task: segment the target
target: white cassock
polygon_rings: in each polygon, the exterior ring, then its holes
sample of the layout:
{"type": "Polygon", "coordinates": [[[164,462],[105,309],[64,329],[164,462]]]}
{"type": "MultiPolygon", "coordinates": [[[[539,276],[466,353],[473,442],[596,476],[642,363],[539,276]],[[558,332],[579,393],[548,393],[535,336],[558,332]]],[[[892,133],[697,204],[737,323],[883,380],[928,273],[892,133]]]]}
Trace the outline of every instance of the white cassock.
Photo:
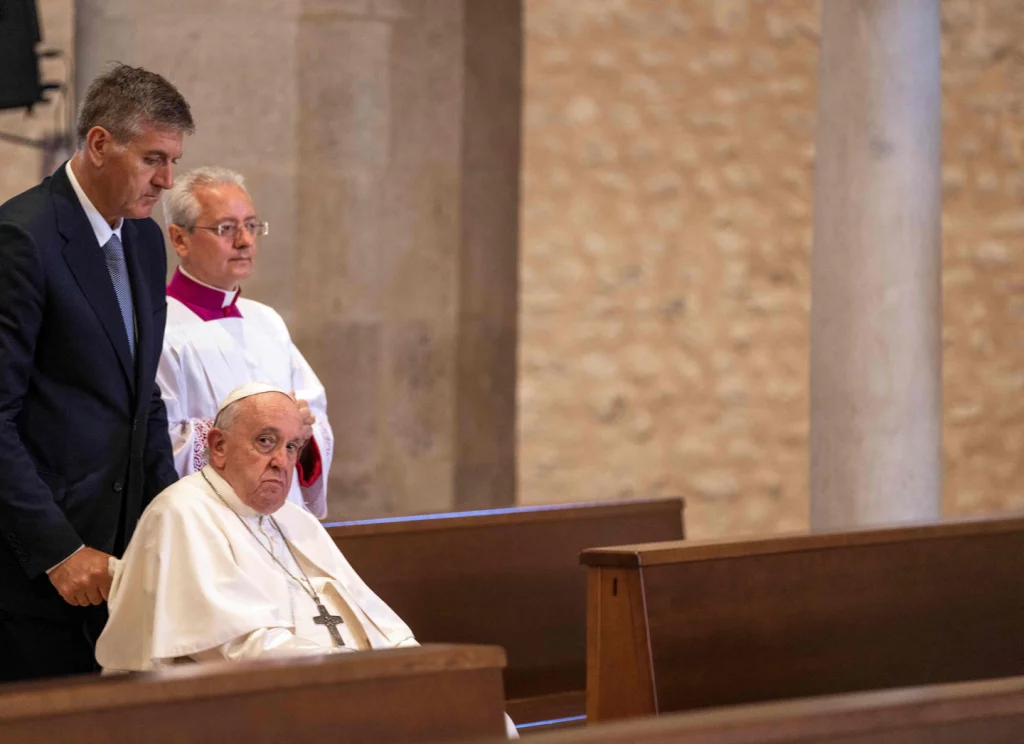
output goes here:
{"type": "MultiPolygon", "coordinates": [[[[321,524],[302,508],[287,502],[272,516],[288,544],[269,519],[246,506],[211,465],[165,489],[144,511],[122,560],[110,558],[113,580],[108,601],[109,619],[96,645],[96,660],[106,670],[142,671],[185,661],[238,660],[265,657],[418,646],[411,630],[358,576],[321,524]],[[271,552],[296,578],[306,574],[330,615],[340,616],[344,622],[338,627],[345,646],[338,649],[326,626],[312,622],[318,614],[316,604],[271,556],[271,552]]],[[[507,737],[519,738],[511,720],[505,715],[507,737]]]]}
{"type": "Polygon", "coordinates": [[[104,669],[143,670],[187,660],[246,659],[277,655],[332,652],[337,648],[326,626],[312,622],[319,612],[313,599],[270,556],[269,549],[296,578],[304,570],[328,612],[345,621],[338,628],[348,651],[418,646],[410,628],[361,581],[318,520],[298,506],[287,502],[272,516],[294,552],[294,559],[270,519],[247,507],[210,465],[164,490],[144,511],[122,560],[111,559],[113,581],[109,597],[109,620],[96,645],[96,659],[104,669]]]}
{"type": "Polygon", "coordinates": [[[176,469],[182,478],[201,469],[206,463],[206,439],[219,403],[235,388],[248,382],[264,382],[295,393],[297,398],[306,400],[316,418],[311,445],[318,462],[312,473],[296,472],[288,498],[290,502],[303,506],[320,519],[326,517],[326,486],[334,445],[333,433],[328,420],[325,387],[293,343],[283,319],[269,306],[205,285],[178,269],[168,287],[168,306],[163,348],[156,378],[165,404],[176,469]]]}

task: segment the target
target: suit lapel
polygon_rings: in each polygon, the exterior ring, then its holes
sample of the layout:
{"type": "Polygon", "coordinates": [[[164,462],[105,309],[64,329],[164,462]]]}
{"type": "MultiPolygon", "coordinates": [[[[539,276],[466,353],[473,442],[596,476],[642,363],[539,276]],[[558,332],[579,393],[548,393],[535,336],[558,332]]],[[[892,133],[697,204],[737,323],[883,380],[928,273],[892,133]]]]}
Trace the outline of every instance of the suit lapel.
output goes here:
{"type": "Polygon", "coordinates": [[[68,180],[63,166],[54,174],[52,191],[57,217],[58,229],[67,241],[63,249],[63,255],[81,290],[100,322],[117,356],[129,386],[133,388],[135,384],[135,372],[119,307],[111,279],[106,267],[105,258],[83,209],[68,180]]]}

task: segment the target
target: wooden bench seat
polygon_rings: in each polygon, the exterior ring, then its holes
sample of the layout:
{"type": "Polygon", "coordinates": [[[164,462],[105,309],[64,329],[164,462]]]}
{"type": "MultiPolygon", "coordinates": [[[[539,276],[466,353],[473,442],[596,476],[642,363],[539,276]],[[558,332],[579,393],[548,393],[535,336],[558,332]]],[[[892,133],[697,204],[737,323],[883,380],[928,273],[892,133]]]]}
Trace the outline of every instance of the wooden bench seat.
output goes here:
{"type": "Polygon", "coordinates": [[[534,737],[535,744],[751,744],[1016,744],[1024,740],[1024,676],[1001,679],[908,688],[720,708],[592,725],[568,731],[534,737]]]}
{"type": "Polygon", "coordinates": [[[579,564],[579,552],[591,546],[619,544],[625,541],[680,539],[684,536],[682,498],[526,507],[339,523],[326,525],[335,542],[369,586],[407,622],[421,642],[500,644],[509,654],[505,678],[510,714],[518,725],[581,718],[584,712],[585,664],[586,574],[579,564]]]}
{"type": "Polygon", "coordinates": [[[506,654],[498,647],[426,646],[418,648],[275,660],[189,664],[158,672],[103,677],[96,675],[0,685],[0,743],[59,742],[63,744],[167,743],[208,741],[250,744],[336,742],[373,742],[383,744],[446,740],[459,741],[504,735],[502,672],[506,654]]]}
{"type": "Polygon", "coordinates": [[[588,653],[587,716],[592,721],[740,703],[1024,674],[1024,588],[1024,517],[726,542],[653,544],[586,550],[581,559],[588,567],[588,653]]]}

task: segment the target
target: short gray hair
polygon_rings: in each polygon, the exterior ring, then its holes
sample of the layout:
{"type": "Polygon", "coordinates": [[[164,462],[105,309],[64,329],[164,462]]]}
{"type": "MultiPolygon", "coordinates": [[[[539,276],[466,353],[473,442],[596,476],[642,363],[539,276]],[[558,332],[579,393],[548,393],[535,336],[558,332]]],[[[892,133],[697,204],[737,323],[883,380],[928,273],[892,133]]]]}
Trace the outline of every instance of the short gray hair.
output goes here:
{"type": "Polygon", "coordinates": [[[236,185],[248,194],[243,177],[240,173],[223,167],[207,166],[194,169],[176,179],[173,187],[164,195],[163,206],[165,221],[168,226],[173,224],[191,232],[194,228],[201,212],[201,207],[194,193],[197,188],[207,186],[236,185]]]}
{"type": "Polygon", "coordinates": [[[77,126],[77,143],[79,148],[83,147],[89,131],[97,125],[107,130],[118,144],[125,144],[141,134],[144,119],[155,126],[189,135],[196,131],[189,105],[177,89],[161,75],[142,69],[118,63],[95,79],[88,88],[78,115],[77,126]]]}
{"type": "MultiPolygon", "coordinates": [[[[247,399],[243,398],[231,403],[222,409],[215,417],[212,427],[224,431],[229,431],[235,424],[240,412],[240,403],[247,399]]],[[[206,462],[210,462],[210,446],[208,442],[204,452],[204,458],[206,462]]]]}
{"type": "Polygon", "coordinates": [[[217,415],[213,423],[213,427],[222,430],[230,430],[235,423],[240,412],[240,404],[247,398],[242,398],[231,403],[220,411],[217,415]]]}

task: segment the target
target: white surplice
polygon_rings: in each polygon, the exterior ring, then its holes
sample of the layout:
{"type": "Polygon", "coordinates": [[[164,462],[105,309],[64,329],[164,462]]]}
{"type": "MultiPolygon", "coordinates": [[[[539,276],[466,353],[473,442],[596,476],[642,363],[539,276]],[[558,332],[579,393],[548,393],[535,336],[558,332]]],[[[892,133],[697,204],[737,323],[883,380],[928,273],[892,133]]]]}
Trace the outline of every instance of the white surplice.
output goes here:
{"type": "Polygon", "coordinates": [[[326,487],[334,444],[333,433],[327,417],[326,393],[319,379],[293,343],[283,319],[268,305],[238,297],[236,305],[242,316],[204,320],[178,299],[168,296],[167,320],[162,354],[156,378],[166,407],[176,469],[183,478],[205,466],[206,438],[219,403],[237,386],[250,382],[265,382],[295,393],[297,398],[306,400],[316,419],[313,429],[313,439],[320,452],[321,471],[312,483],[303,487],[297,471],[288,497],[291,502],[305,507],[318,518],[326,518],[326,487]]]}
{"type": "Polygon", "coordinates": [[[344,619],[339,627],[346,651],[418,646],[411,630],[357,575],[323,527],[311,514],[288,502],[272,516],[294,553],[294,559],[270,520],[246,506],[210,465],[167,488],[148,506],[138,524],[123,559],[111,559],[113,579],[109,600],[109,620],[96,645],[96,659],[104,669],[144,670],[185,660],[240,659],[279,655],[338,651],[326,627],[312,622],[318,613],[315,603],[267,553],[268,547],[294,576],[301,577],[303,568],[330,614],[344,619]]]}

